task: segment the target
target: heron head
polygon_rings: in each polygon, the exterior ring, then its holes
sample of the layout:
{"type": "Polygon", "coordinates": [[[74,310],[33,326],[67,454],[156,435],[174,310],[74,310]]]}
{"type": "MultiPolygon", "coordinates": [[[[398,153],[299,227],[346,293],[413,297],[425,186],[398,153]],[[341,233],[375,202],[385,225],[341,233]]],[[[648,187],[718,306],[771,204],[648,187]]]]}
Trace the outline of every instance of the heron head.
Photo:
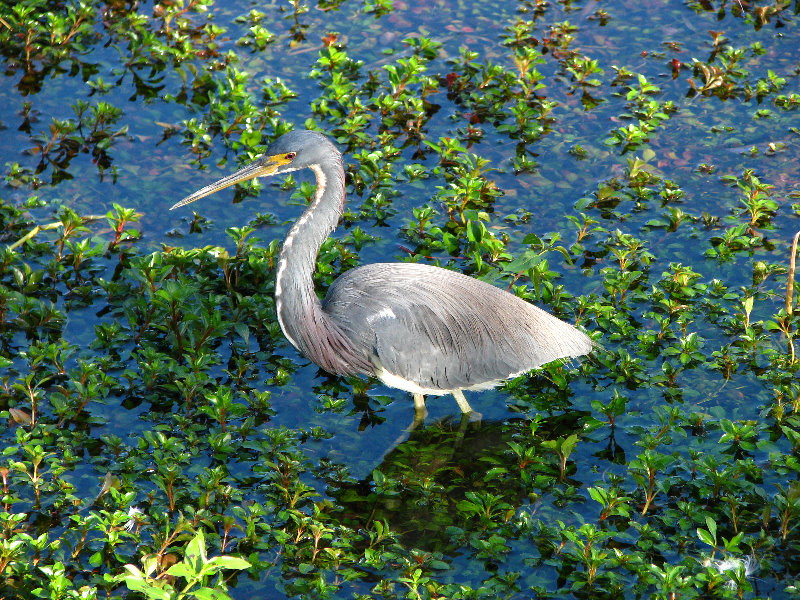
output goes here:
{"type": "Polygon", "coordinates": [[[323,135],[314,131],[300,130],[286,133],[273,142],[261,157],[232,174],[198,190],[173,205],[170,210],[183,206],[221,190],[247,180],[293,171],[311,166],[340,155],[335,146],[323,135]]]}

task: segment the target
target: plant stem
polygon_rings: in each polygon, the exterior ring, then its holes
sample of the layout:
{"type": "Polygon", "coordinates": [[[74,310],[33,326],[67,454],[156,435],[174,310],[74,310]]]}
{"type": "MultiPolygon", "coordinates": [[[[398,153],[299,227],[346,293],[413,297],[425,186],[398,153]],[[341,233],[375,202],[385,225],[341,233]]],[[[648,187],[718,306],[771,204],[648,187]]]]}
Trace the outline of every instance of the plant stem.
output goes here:
{"type": "Polygon", "coordinates": [[[800,230],[798,230],[794,237],[791,250],[789,270],[787,280],[786,305],[786,311],[787,315],[793,315],[793,296],[794,280],[796,261],[797,248],[800,237],[800,230]]]}

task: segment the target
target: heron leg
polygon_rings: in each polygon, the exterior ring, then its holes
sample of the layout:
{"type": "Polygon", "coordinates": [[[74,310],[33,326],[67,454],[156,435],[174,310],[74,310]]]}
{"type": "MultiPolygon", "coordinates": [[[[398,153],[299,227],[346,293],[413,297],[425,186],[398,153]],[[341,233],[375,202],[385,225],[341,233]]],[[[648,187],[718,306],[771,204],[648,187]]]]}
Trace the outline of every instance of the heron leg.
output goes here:
{"type": "MultiPolygon", "coordinates": [[[[472,412],[473,413],[462,413],[461,418],[456,436],[456,439],[454,444],[454,448],[459,448],[463,442],[470,423],[473,422],[473,415],[480,414],[472,412]]],[[[480,419],[478,422],[480,423],[480,419]]]]}
{"type": "Polygon", "coordinates": [[[413,395],[415,410],[415,414],[414,421],[410,429],[413,430],[418,426],[424,423],[427,412],[424,395],[415,393],[413,395]]]}
{"type": "Polygon", "coordinates": [[[457,389],[452,391],[452,393],[460,408],[463,413],[469,413],[473,412],[473,410],[466,399],[464,395],[462,390],[457,389]]]}
{"type": "Polygon", "coordinates": [[[464,421],[481,423],[482,418],[482,414],[473,410],[467,401],[462,390],[455,390],[452,392],[462,412],[462,417],[469,417],[465,419],[462,418],[462,426],[464,421]]]}

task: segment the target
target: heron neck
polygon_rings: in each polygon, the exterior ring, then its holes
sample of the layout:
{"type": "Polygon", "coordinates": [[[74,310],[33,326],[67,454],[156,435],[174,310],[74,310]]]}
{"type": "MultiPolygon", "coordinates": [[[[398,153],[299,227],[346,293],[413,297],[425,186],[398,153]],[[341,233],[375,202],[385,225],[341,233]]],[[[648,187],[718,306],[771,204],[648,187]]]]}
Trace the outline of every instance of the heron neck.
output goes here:
{"type": "Polygon", "coordinates": [[[319,356],[327,350],[320,347],[321,340],[326,339],[325,318],[320,301],[315,292],[313,276],[316,268],[316,259],[321,245],[337,225],[342,213],[346,196],[344,170],[339,156],[334,159],[310,167],[316,174],[317,190],[311,203],[291,228],[283,244],[279,257],[275,291],[277,316],[282,330],[291,343],[306,356],[327,370],[337,372],[325,365],[325,357],[319,356]]]}

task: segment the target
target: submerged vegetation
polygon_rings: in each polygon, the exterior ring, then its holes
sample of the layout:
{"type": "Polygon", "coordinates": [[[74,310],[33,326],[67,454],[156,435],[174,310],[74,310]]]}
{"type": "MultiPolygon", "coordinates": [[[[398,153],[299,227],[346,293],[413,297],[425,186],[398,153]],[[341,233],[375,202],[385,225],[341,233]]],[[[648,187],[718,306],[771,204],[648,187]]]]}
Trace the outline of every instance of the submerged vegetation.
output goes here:
{"type": "Polygon", "coordinates": [[[191,598],[800,598],[800,298],[792,241],[800,227],[798,2],[697,1],[658,3],[585,1],[407,4],[398,0],[293,0],[250,8],[220,0],[178,0],[162,3],[23,0],[1,5],[0,217],[0,599],[191,598]],[[228,208],[223,197],[199,206],[194,216],[166,223],[166,208],[190,191],[258,155],[272,139],[292,128],[318,128],[335,138],[346,155],[349,201],[339,230],[322,248],[316,273],[321,292],[348,267],[377,260],[427,260],[492,282],[586,329],[598,344],[592,356],[576,364],[555,364],[470,399],[484,421],[457,424],[450,400],[431,402],[427,425],[406,434],[413,407],[406,395],[368,380],[331,378],[297,355],[283,338],[274,314],[273,277],[281,236],[315,189],[303,176],[236,190],[244,205],[228,208]]]}

